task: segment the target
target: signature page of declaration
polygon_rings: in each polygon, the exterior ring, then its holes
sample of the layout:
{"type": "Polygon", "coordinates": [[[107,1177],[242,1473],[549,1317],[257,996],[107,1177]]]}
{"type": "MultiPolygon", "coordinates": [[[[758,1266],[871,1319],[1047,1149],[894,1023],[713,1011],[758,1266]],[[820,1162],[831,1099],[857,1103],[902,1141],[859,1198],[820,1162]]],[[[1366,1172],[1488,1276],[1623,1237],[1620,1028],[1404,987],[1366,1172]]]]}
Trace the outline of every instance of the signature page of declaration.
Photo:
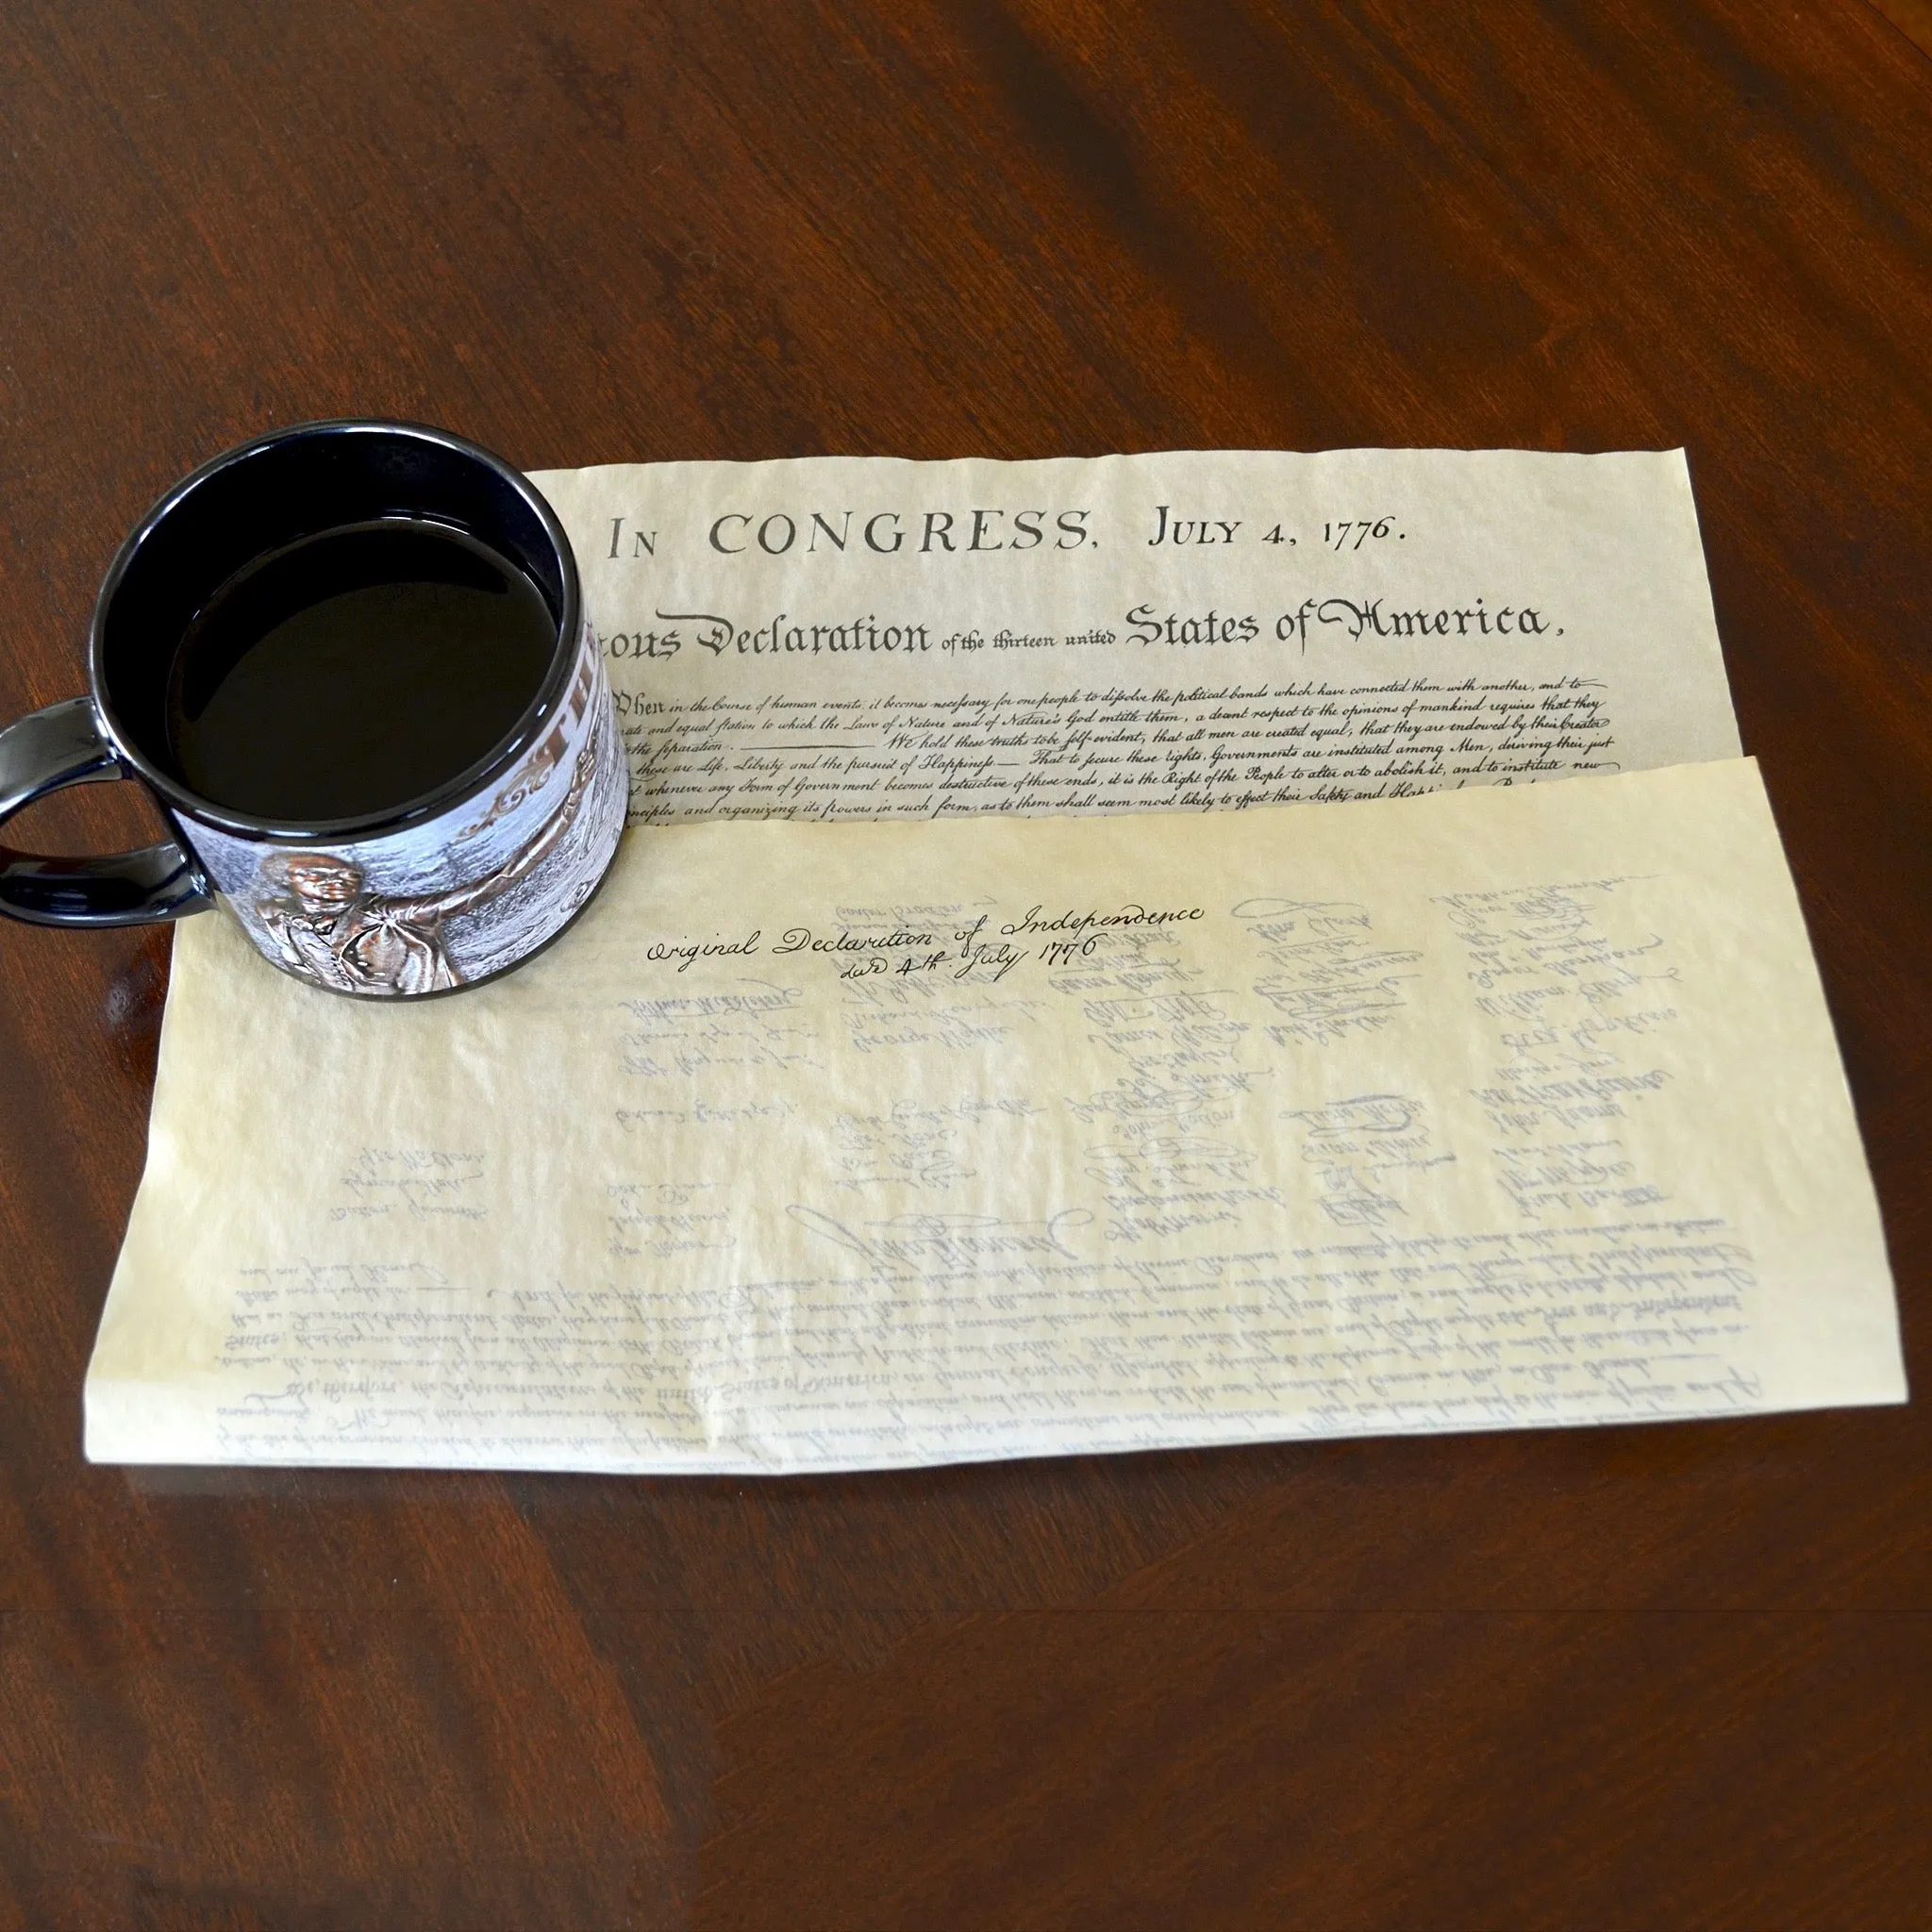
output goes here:
{"type": "Polygon", "coordinates": [[[1875,1204],[1797,902],[1755,765],[1729,760],[1611,776],[1231,812],[958,820],[672,824],[631,832],[606,889],[563,944],[509,978],[445,1000],[386,1008],[325,997],[266,968],[226,919],[180,928],[145,1171],[86,1384],[87,1452],[97,1460],[773,1473],[1364,1434],[1636,1422],[1903,1400],[1898,1323],[1875,1204]]]}

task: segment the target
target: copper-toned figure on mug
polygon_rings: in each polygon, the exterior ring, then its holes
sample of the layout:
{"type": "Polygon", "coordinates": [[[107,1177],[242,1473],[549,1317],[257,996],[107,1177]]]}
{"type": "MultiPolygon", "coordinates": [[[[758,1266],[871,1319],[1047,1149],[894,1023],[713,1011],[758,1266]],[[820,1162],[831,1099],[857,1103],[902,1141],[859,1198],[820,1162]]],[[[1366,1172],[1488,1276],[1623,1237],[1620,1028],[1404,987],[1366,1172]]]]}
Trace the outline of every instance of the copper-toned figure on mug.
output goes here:
{"type": "Polygon", "coordinates": [[[258,901],[256,909],[288,968],[331,990],[368,995],[415,994],[450,990],[465,977],[449,957],[441,933],[443,921],[476,908],[528,876],[561,840],[576,817],[595,769],[594,738],[577,756],[569,792],[541,832],[507,864],[477,881],[437,894],[418,897],[388,896],[368,891],[364,871],[355,860],[328,852],[292,854],[281,865],[286,893],[258,901]]]}

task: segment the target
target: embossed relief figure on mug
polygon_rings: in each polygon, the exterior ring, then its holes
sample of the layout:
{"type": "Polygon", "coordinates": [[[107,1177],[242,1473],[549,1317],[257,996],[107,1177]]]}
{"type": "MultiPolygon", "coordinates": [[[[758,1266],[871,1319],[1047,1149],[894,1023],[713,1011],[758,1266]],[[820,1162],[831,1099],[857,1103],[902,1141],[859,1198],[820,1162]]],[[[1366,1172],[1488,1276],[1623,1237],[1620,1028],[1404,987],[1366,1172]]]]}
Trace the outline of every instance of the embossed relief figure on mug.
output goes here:
{"type": "Polygon", "coordinates": [[[292,854],[264,869],[283,874],[285,892],[257,900],[255,909],[288,968],[334,990],[369,994],[411,994],[450,990],[467,977],[451,958],[443,934],[443,923],[474,911],[534,874],[572,827],[597,768],[597,744],[593,738],[578,755],[567,797],[539,833],[508,862],[479,880],[440,894],[417,897],[391,896],[369,891],[363,869],[352,858],[327,852],[292,854]]]}
{"type": "Polygon", "coordinates": [[[202,853],[229,907],[269,959],[314,985],[360,996],[407,997],[450,991],[488,976],[540,946],[589,899],[621,827],[628,779],[593,631],[584,625],[573,684],[548,732],[490,792],[421,824],[376,839],[276,851],[204,829],[202,853]]]}

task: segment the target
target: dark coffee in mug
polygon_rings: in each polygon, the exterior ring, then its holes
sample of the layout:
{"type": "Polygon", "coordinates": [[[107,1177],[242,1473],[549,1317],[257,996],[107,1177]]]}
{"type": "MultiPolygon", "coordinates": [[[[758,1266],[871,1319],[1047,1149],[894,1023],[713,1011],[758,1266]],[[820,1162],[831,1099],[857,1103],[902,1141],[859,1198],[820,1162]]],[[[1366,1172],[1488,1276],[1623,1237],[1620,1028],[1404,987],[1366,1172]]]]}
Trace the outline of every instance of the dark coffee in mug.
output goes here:
{"type": "Polygon", "coordinates": [[[165,741],[176,774],[197,794],[235,810],[278,820],[342,820],[388,810],[432,790],[485,756],[508,734],[541,682],[556,643],[556,623],[537,585],[518,568],[464,531],[422,520],[387,519],[310,535],[251,562],[214,591],[189,625],[169,675],[165,741]]]}
{"type": "Polygon", "coordinates": [[[107,925],[175,918],[221,904],[268,960],[313,986],[384,1000],[446,992],[505,973],[548,943],[588,900],[617,851],[629,778],[596,638],[585,617],[575,558],[555,513],[525,477],[476,445],[421,425],[337,421],[277,431],[215,458],[163,496],[123,546],[105,580],[90,636],[90,692],[0,728],[0,823],[52,790],[93,777],[126,776],[145,784],[177,836],[143,851],[69,859],[0,848],[0,913],[43,924],[107,925]]]}

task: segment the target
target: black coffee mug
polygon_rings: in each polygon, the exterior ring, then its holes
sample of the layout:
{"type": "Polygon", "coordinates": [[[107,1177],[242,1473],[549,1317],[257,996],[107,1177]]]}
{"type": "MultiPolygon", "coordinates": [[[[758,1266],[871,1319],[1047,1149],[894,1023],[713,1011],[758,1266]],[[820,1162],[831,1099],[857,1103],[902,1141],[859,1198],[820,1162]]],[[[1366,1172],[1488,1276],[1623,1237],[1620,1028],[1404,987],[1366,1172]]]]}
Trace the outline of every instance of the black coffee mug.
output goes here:
{"type": "Polygon", "coordinates": [[[165,494],[124,544],[108,574],[92,618],[90,691],[0,729],[0,822],[54,789],[94,778],[131,777],[146,785],[178,839],[114,857],[55,860],[0,848],[0,911],[39,924],[97,926],[172,920],[223,902],[268,960],[316,985],[355,995],[403,998],[444,991],[506,972],[552,940],[593,892],[613,858],[625,819],[628,777],[597,641],[584,615],[575,561],[558,519],[526,478],[481,448],[431,427],[347,420],[279,430],[218,457],[165,494]]]}

